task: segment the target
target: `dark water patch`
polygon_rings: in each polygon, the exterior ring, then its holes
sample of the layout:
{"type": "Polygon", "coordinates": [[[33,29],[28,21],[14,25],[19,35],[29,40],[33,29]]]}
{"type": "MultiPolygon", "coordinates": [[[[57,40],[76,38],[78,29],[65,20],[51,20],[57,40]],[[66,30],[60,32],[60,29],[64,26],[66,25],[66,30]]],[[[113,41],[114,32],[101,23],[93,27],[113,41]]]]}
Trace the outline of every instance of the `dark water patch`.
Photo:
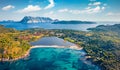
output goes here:
{"type": "Polygon", "coordinates": [[[34,42],[29,43],[33,46],[40,45],[51,45],[64,46],[69,47],[70,46],[74,46],[76,45],[70,42],[66,41],[63,40],[63,39],[56,37],[44,37],[34,42]]]}

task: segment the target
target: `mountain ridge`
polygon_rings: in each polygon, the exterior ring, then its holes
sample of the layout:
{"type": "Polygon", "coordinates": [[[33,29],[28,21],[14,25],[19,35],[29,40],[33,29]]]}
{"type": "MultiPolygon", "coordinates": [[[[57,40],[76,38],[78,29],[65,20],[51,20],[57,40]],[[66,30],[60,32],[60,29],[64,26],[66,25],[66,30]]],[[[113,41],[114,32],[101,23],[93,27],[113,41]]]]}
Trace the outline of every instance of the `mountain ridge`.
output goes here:
{"type": "Polygon", "coordinates": [[[10,20],[6,21],[0,21],[0,22],[4,22],[8,23],[12,22],[19,23],[31,23],[29,24],[34,23],[45,23],[58,24],[95,24],[97,22],[88,21],[74,20],[63,20],[53,19],[49,17],[34,17],[30,16],[26,16],[24,17],[19,21],[10,20]]]}
{"type": "Polygon", "coordinates": [[[57,21],[57,20],[58,19],[54,20],[48,17],[36,17],[26,16],[19,22],[24,23],[51,23],[57,21]]]}

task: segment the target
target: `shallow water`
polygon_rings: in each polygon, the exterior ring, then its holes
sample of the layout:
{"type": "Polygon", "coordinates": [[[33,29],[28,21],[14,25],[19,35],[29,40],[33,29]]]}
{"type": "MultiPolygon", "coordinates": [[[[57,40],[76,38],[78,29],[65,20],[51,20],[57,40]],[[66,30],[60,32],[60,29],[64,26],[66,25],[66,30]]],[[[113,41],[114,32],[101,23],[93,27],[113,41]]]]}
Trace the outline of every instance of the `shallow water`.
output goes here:
{"type": "Polygon", "coordinates": [[[84,55],[87,54],[82,50],[77,51],[79,50],[64,49],[66,48],[62,49],[52,48],[35,48],[30,51],[30,55],[27,57],[23,59],[18,60],[13,62],[8,62],[0,63],[0,70],[101,70],[98,67],[86,60],[85,59],[84,55]]]}

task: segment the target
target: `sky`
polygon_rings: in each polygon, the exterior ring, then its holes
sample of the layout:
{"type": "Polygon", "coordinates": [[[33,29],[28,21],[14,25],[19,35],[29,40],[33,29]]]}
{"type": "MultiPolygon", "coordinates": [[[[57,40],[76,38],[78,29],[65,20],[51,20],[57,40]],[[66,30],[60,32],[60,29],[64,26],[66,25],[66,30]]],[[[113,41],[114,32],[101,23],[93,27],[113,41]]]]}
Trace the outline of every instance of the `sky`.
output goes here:
{"type": "Polygon", "coordinates": [[[120,23],[120,0],[0,0],[0,21],[3,20],[13,20],[17,21],[21,20],[24,16],[43,17],[49,17],[54,19],[65,20],[74,20],[91,21],[119,21],[120,23]]]}

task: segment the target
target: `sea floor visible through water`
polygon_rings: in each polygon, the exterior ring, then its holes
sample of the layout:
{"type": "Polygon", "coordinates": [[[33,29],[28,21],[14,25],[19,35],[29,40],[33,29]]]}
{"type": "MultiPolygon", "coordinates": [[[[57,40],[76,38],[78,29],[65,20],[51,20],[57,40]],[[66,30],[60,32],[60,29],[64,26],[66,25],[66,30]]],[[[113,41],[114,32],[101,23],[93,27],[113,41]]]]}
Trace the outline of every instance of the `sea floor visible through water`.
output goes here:
{"type": "Polygon", "coordinates": [[[30,50],[30,54],[29,56],[22,59],[16,60],[17,61],[5,62],[0,62],[0,70],[99,70],[101,69],[97,66],[93,64],[89,61],[85,60],[85,55],[87,54],[83,51],[85,50],[75,50],[64,48],[34,48],[30,50]]]}

